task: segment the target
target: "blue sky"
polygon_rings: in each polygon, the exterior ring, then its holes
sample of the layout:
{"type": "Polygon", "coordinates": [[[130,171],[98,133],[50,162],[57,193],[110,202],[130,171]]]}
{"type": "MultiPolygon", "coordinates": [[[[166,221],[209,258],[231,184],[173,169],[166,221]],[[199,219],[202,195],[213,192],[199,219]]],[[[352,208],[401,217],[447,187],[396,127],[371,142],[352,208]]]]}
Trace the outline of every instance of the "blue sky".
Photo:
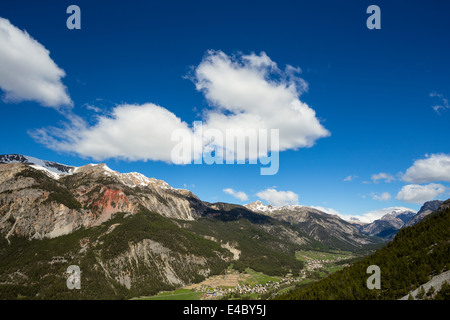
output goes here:
{"type": "MultiPolygon", "coordinates": [[[[344,215],[357,215],[381,208],[401,206],[419,210],[421,199],[447,199],[450,195],[449,107],[450,87],[450,18],[450,4],[443,1],[263,1],[38,1],[5,1],[0,2],[0,17],[8,20],[12,26],[26,32],[49,51],[48,57],[66,75],[57,77],[54,69],[51,73],[53,81],[66,87],[65,95],[72,101],[63,108],[62,98],[54,106],[47,100],[21,97],[25,91],[17,91],[14,99],[10,98],[8,73],[0,71],[1,143],[0,154],[18,153],[72,165],[81,165],[91,162],[106,162],[110,168],[122,172],[136,171],[166,181],[174,187],[188,188],[203,200],[245,203],[261,199],[265,202],[296,203],[334,209],[344,215]],[[95,127],[99,119],[107,120],[118,106],[156,104],[188,125],[202,119],[202,112],[215,107],[204,91],[198,90],[192,76],[206,60],[210,49],[242,62],[245,57],[266,57],[276,64],[281,77],[287,74],[286,65],[302,69],[295,77],[306,82],[308,90],[298,90],[299,100],[315,112],[315,117],[330,134],[316,139],[311,147],[294,147],[280,152],[280,166],[277,175],[262,176],[259,165],[178,165],[141,158],[133,161],[105,155],[105,159],[94,158],[91,151],[46,145],[33,134],[37,128],[53,134],[50,128],[77,130],[95,127]],[[367,7],[375,3],[381,8],[381,30],[370,30],[366,27],[367,7]],[[81,30],[68,30],[66,7],[76,3],[81,9],[81,30]],[[223,189],[246,193],[248,199],[240,201],[223,189]],[[84,128],[76,127],[72,119],[83,119],[84,128]]],[[[0,63],[4,68],[10,65],[5,58],[0,63]]],[[[44,79],[47,71],[37,68],[44,79]]],[[[130,138],[130,144],[142,137],[130,138]]],[[[164,138],[152,135],[148,139],[164,138]]]]}

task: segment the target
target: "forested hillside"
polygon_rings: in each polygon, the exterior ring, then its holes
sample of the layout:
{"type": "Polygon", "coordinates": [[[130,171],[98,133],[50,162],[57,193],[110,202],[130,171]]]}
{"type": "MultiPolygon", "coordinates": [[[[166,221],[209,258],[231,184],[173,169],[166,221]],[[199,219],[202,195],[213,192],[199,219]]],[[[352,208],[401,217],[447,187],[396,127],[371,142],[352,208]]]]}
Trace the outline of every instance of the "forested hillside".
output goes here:
{"type": "Polygon", "coordinates": [[[380,250],[345,269],[309,286],[298,288],[278,298],[283,299],[321,300],[328,299],[398,299],[430,280],[431,277],[449,269],[450,265],[450,199],[443,203],[439,209],[416,225],[402,229],[393,240],[380,250]],[[381,289],[369,290],[366,285],[367,278],[371,275],[366,273],[367,267],[371,265],[376,265],[380,267],[381,273],[381,289]]]}

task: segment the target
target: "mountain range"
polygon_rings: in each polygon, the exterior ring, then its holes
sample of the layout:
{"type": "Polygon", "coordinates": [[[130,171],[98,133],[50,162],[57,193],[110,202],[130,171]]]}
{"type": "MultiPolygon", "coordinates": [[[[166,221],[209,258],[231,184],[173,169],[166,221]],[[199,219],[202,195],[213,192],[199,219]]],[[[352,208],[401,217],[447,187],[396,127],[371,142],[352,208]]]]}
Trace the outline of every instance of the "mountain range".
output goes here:
{"type": "Polygon", "coordinates": [[[278,207],[263,204],[260,200],[255,202],[245,205],[246,208],[259,213],[267,215],[275,219],[289,223],[293,227],[304,231],[311,237],[325,244],[332,246],[337,246],[342,249],[350,249],[374,243],[374,240],[358,230],[356,226],[342,219],[336,215],[332,215],[310,207],[298,205],[290,205],[278,207]]]}
{"type": "Polygon", "coordinates": [[[386,240],[392,240],[399,230],[405,227],[411,226],[417,223],[423,219],[429,214],[438,209],[443,202],[439,200],[434,200],[432,201],[425,202],[418,212],[412,210],[407,208],[398,207],[388,208],[384,209],[385,214],[379,219],[373,221],[373,222],[365,224],[358,223],[354,224],[359,230],[365,234],[382,238],[386,240]]]}
{"type": "MultiPolygon", "coordinates": [[[[146,177],[138,172],[120,173],[109,168],[104,164],[88,164],[80,167],[70,166],[16,154],[0,155],[0,298],[14,298],[21,297],[45,299],[62,298],[126,298],[142,295],[147,295],[201,281],[208,276],[221,273],[232,263],[235,269],[243,271],[248,267],[270,275],[297,274],[303,267],[303,263],[295,258],[295,252],[300,249],[339,250],[367,252],[387,240],[372,236],[373,231],[366,231],[359,226],[316,209],[302,206],[271,207],[258,202],[243,206],[226,203],[209,203],[201,200],[189,190],[173,188],[164,181],[146,177]],[[80,292],[68,290],[65,285],[65,270],[70,265],[79,265],[83,273],[83,288],[80,292]]],[[[399,213],[384,221],[421,219],[416,215],[406,218],[413,213],[399,213]]]]}

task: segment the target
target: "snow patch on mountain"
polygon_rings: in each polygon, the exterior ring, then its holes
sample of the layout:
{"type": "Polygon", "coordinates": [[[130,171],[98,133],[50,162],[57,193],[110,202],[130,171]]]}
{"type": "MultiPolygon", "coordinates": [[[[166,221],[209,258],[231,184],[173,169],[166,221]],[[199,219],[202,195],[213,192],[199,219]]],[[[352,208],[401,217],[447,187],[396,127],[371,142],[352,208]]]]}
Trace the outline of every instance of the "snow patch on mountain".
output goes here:
{"type": "Polygon", "coordinates": [[[5,155],[0,155],[0,163],[21,163],[26,164],[35,169],[42,171],[50,177],[57,180],[64,176],[70,175],[81,172],[87,168],[94,170],[101,170],[105,176],[114,177],[122,183],[130,187],[134,188],[141,185],[143,187],[151,185],[164,189],[176,190],[163,180],[158,180],[154,178],[149,178],[138,172],[124,173],[120,173],[111,169],[105,164],[96,164],[92,163],[81,167],[70,166],[54,162],[42,160],[29,156],[14,154],[7,154],[5,155]]]}
{"type": "Polygon", "coordinates": [[[346,220],[350,222],[365,223],[371,223],[375,221],[380,219],[387,220],[398,217],[400,215],[411,213],[415,213],[418,212],[410,208],[402,207],[391,207],[371,211],[361,215],[349,216],[341,216],[346,220]]]}
{"type": "Polygon", "coordinates": [[[59,179],[61,176],[74,174],[73,173],[76,167],[70,166],[65,165],[54,162],[41,160],[30,156],[21,155],[17,154],[11,154],[7,155],[0,155],[0,163],[22,163],[27,164],[36,169],[42,171],[52,178],[55,179],[59,179]]]}
{"type": "Polygon", "coordinates": [[[266,214],[270,214],[276,211],[284,210],[288,210],[292,211],[296,210],[300,208],[304,208],[307,206],[301,205],[293,205],[277,206],[267,205],[263,203],[259,200],[256,201],[245,205],[243,206],[246,207],[246,208],[255,212],[265,213],[266,214]]]}

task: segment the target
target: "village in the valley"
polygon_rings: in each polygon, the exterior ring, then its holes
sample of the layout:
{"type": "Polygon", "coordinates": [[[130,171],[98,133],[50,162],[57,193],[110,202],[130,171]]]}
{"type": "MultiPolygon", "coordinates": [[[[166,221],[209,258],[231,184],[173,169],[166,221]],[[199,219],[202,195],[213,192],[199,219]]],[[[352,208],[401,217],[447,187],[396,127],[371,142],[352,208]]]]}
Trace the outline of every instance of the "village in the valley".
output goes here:
{"type": "Polygon", "coordinates": [[[294,276],[290,274],[282,277],[272,277],[247,269],[245,273],[241,273],[231,268],[226,270],[224,274],[210,277],[200,283],[190,285],[184,288],[189,289],[202,293],[201,299],[219,299],[225,297],[231,297],[246,296],[257,297],[269,293],[276,294],[282,291],[288,290],[296,285],[297,283],[306,282],[313,273],[323,270],[324,266],[344,259],[349,257],[340,256],[329,259],[312,258],[307,256],[302,256],[306,267],[299,272],[298,276],[294,276]]]}
{"type": "Polygon", "coordinates": [[[304,262],[304,268],[297,271],[296,275],[290,274],[282,276],[271,276],[248,268],[241,272],[235,269],[232,264],[222,274],[211,276],[199,283],[191,284],[173,291],[169,291],[161,292],[154,296],[148,297],[141,297],[136,299],[155,300],[217,300],[222,299],[226,300],[241,299],[266,299],[271,298],[289,291],[300,285],[315,281],[343,268],[348,265],[349,259],[356,258],[353,253],[341,251],[330,251],[300,250],[295,253],[297,259],[304,262]]]}

